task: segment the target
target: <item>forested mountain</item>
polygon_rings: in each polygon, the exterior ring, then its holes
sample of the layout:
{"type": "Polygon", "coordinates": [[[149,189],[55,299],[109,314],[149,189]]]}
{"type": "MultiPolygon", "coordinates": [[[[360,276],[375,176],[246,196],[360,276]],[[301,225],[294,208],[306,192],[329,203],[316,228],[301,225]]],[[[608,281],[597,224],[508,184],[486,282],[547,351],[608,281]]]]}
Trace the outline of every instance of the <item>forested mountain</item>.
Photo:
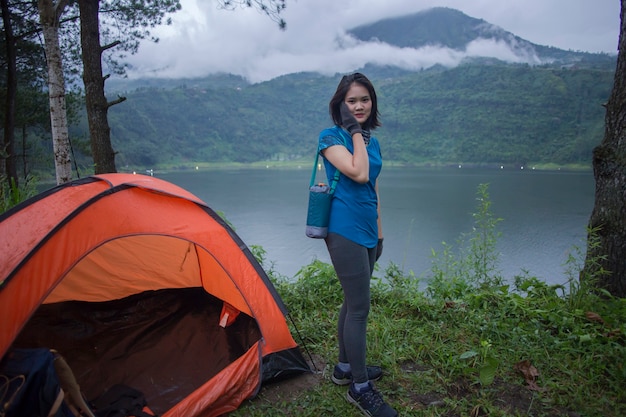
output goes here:
{"type": "Polygon", "coordinates": [[[437,7],[406,16],[384,19],[374,23],[352,29],[350,33],[358,39],[364,41],[375,40],[400,47],[420,48],[427,46],[437,46],[450,48],[459,51],[465,50],[473,41],[487,40],[504,44],[517,56],[529,63],[549,62],[562,64],[575,63],[605,63],[615,59],[603,54],[593,54],[577,51],[566,51],[553,47],[538,45],[523,39],[495,25],[489,23],[484,20],[471,17],[457,10],[443,7],[437,7]]]}
{"type": "MultiPolygon", "coordinates": [[[[554,163],[558,164],[581,163],[590,165],[591,151],[602,139],[604,124],[604,103],[608,98],[615,68],[615,56],[567,51],[532,44],[481,20],[472,18],[452,9],[435,9],[415,15],[377,22],[351,31],[355,37],[365,40],[373,38],[398,46],[444,45],[459,50],[474,40],[492,36],[495,41],[508,43],[522,53],[536,56],[541,65],[509,64],[493,59],[475,58],[453,68],[437,66],[418,71],[368,65],[362,69],[376,85],[383,125],[376,133],[382,143],[386,160],[407,163],[476,163],[511,164],[554,163]]],[[[113,86],[125,90],[128,101],[109,110],[114,148],[118,151],[117,165],[149,168],[164,164],[181,164],[206,161],[234,161],[293,160],[313,157],[319,130],[330,123],[327,105],[341,75],[329,77],[311,73],[301,73],[280,77],[263,83],[251,84],[236,76],[223,75],[191,80],[146,80],[113,86]]]]}

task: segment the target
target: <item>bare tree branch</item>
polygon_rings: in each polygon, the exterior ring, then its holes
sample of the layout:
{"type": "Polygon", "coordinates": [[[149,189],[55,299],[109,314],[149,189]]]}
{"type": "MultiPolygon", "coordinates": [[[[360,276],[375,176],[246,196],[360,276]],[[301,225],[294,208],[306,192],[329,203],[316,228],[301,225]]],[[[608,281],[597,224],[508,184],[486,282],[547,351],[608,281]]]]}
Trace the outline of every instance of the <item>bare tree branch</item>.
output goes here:
{"type": "Polygon", "coordinates": [[[123,96],[118,96],[118,98],[107,103],[107,108],[109,108],[115,105],[123,102],[127,100],[127,98],[123,96]]]}

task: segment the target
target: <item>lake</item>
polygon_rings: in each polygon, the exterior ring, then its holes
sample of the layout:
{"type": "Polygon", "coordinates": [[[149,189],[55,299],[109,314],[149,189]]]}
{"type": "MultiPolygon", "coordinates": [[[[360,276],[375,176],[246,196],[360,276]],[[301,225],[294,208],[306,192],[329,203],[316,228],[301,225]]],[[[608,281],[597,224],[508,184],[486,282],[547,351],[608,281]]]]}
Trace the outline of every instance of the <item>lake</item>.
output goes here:
{"type": "MultiPolygon", "coordinates": [[[[477,189],[480,184],[489,184],[488,190],[492,202],[491,213],[502,220],[496,229],[502,234],[498,240],[499,269],[507,280],[525,271],[549,283],[564,283],[566,279],[564,263],[575,247],[585,250],[586,228],[594,202],[594,180],[592,172],[576,172],[499,169],[451,168],[439,169],[384,167],[379,183],[384,237],[384,251],[379,263],[384,269],[391,260],[405,272],[413,271],[416,276],[428,277],[431,264],[431,251],[442,251],[442,241],[455,246],[460,235],[472,232],[473,214],[477,209],[477,189]]],[[[330,263],[323,240],[309,239],[304,235],[310,167],[298,169],[230,169],[188,172],[154,173],[158,177],[176,184],[195,194],[215,210],[223,212],[247,246],[258,245],[265,249],[267,259],[280,274],[293,278],[299,269],[315,259],[330,263]]]]}

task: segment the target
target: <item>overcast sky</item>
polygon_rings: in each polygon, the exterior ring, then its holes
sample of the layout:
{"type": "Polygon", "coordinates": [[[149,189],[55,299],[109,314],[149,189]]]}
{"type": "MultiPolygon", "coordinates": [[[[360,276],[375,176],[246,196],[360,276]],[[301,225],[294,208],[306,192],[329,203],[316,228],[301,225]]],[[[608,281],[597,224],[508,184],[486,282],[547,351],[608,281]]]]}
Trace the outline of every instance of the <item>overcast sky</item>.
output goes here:
{"type": "Polygon", "coordinates": [[[348,72],[361,67],[367,62],[380,63],[394,63],[403,67],[417,69],[438,63],[453,66],[467,54],[478,54],[513,61],[520,60],[502,46],[490,42],[476,43],[463,54],[455,51],[427,48],[418,50],[393,48],[384,45],[359,43],[346,36],[346,31],[354,27],[387,18],[411,14],[433,7],[443,6],[457,9],[474,18],[482,19],[533,43],[576,51],[617,53],[620,6],[619,0],[287,0],[287,8],[280,14],[287,21],[287,30],[280,31],[276,23],[255,9],[220,10],[214,0],[181,0],[182,10],[172,16],[172,25],[156,29],[153,33],[160,37],[159,44],[143,43],[137,55],[127,58],[134,68],[128,73],[131,78],[156,76],[177,78],[205,76],[212,73],[223,72],[240,75],[252,82],[264,81],[284,74],[305,71],[317,71],[331,75],[338,72],[348,72]]]}

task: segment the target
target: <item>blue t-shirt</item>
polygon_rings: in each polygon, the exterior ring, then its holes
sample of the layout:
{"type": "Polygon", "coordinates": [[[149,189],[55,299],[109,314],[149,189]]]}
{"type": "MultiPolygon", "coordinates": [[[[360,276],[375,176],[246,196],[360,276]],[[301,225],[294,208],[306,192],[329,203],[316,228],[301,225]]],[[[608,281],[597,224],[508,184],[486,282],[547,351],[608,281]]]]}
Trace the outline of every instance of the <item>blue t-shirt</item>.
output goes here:
{"type": "MultiPolygon", "coordinates": [[[[357,183],[345,175],[340,175],[331,204],[331,211],[328,232],[336,233],[356,243],[369,248],[376,247],[378,239],[377,209],[378,203],[375,187],[376,181],[382,168],[382,157],[378,140],[372,136],[369,143],[366,147],[369,159],[369,181],[364,184],[357,183]]],[[[323,130],[319,136],[318,152],[335,145],[341,145],[346,147],[351,154],[354,150],[352,139],[348,132],[338,126],[323,130]]],[[[331,184],[337,169],[324,158],[324,164],[329,184],[331,184]]]]}

